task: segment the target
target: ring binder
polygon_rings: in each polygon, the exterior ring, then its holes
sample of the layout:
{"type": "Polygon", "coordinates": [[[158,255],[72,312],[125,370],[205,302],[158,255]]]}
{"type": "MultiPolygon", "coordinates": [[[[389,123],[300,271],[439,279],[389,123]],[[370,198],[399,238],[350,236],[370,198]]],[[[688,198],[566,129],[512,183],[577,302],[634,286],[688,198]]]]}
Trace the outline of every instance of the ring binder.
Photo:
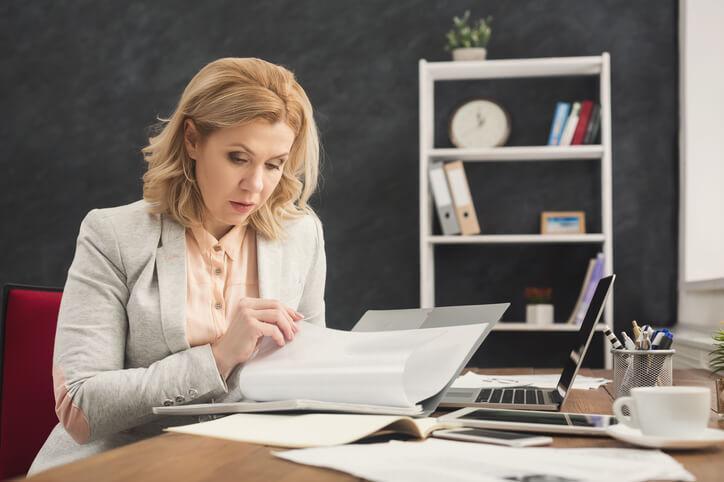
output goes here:
{"type": "Polygon", "coordinates": [[[442,229],[444,235],[455,235],[461,233],[460,227],[457,221],[455,210],[443,168],[443,164],[439,162],[431,164],[429,174],[433,197],[442,229]]]}
{"type": "Polygon", "coordinates": [[[444,165],[449,187],[451,192],[460,229],[463,235],[472,235],[480,233],[480,228],[470,192],[469,186],[462,161],[453,161],[444,165]]]}

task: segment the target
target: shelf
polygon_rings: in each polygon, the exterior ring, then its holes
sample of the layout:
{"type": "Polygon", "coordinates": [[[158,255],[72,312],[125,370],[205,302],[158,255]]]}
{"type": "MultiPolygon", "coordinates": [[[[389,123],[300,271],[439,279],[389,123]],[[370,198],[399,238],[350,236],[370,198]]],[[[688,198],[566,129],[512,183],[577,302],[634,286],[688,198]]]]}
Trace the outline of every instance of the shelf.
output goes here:
{"type": "MultiPolygon", "coordinates": [[[[419,200],[420,306],[434,306],[436,299],[436,246],[449,245],[445,250],[467,245],[527,246],[522,249],[545,245],[553,246],[557,249],[588,247],[604,253],[604,273],[613,274],[612,163],[611,109],[611,77],[610,54],[602,51],[601,55],[591,56],[463,61],[429,62],[425,59],[419,59],[419,200]],[[597,233],[577,234],[544,235],[533,232],[526,234],[496,234],[483,232],[479,235],[433,235],[436,210],[430,190],[430,164],[444,161],[462,160],[469,167],[471,162],[564,161],[582,162],[600,172],[600,227],[596,226],[597,233]],[[436,148],[436,89],[441,81],[471,81],[493,79],[498,83],[508,80],[565,77],[575,77],[574,81],[595,82],[598,86],[598,101],[601,107],[600,144],[565,146],[534,145],[481,148],[436,148]]],[[[563,324],[541,326],[512,323],[498,323],[496,331],[575,332],[579,327],[563,324]]],[[[613,293],[607,298],[604,319],[609,326],[613,325],[613,293]]],[[[604,366],[610,368],[612,364],[611,352],[603,345],[604,366]]],[[[511,87],[530,88],[530,82],[512,82],[511,87]]],[[[550,164],[551,169],[562,168],[557,164],[550,164]]],[[[485,189],[483,186],[469,186],[473,189],[485,189]]],[[[546,138],[540,138],[540,143],[546,143],[546,138]]],[[[510,167],[497,165],[503,169],[510,167]]]]}
{"type": "Polygon", "coordinates": [[[427,150],[428,157],[432,160],[492,161],[537,161],[560,160],[580,160],[601,159],[604,152],[602,145],[583,145],[579,146],[533,146],[511,147],[479,148],[440,148],[427,150]]]}
{"type": "MultiPolygon", "coordinates": [[[[581,326],[565,323],[556,323],[548,325],[540,325],[530,324],[523,322],[499,322],[493,327],[493,331],[531,331],[538,332],[542,331],[559,332],[578,332],[581,326]]],[[[605,331],[604,324],[599,323],[595,327],[594,331],[601,332],[605,331]]]]}
{"type": "Polygon", "coordinates": [[[586,234],[566,235],[562,234],[548,235],[537,234],[515,235],[455,235],[449,236],[439,235],[427,236],[428,243],[435,244],[523,244],[546,243],[601,243],[605,241],[605,235],[598,233],[586,234]]]}
{"type": "Polygon", "coordinates": [[[586,57],[566,57],[498,60],[425,62],[424,65],[431,80],[464,80],[504,78],[545,77],[568,76],[586,76],[599,75],[602,70],[602,56],[588,56],[586,57]]]}

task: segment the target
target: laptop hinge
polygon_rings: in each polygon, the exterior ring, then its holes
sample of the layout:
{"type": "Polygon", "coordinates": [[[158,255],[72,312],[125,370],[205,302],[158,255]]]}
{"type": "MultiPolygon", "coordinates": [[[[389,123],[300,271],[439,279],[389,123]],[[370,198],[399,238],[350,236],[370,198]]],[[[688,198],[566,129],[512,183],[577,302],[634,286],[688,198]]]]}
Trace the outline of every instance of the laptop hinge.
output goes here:
{"type": "Polygon", "coordinates": [[[551,397],[552,401],[560,405],[564,401],[558,390],[558,387],[551,392],[551,397]]]}

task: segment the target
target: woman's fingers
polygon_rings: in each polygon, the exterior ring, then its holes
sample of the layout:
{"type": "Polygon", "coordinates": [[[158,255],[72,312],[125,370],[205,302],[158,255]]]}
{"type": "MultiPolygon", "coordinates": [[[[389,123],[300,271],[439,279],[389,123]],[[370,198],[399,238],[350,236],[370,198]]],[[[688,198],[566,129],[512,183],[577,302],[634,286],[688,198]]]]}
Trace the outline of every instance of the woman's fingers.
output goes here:
{"type": "Polygon", "coordinates": [[[295,310],[289,307],[285,307],[285,310],[286,308],[288,314],[295,320],[293,321],[299,321],[303,319],[304,317],[303,315],[299,313],[295,310]]]}
{"type": "Polygon", "coordinates": [[[278,310],[283,311],[288,318],[292,331],[296,333],[299,329],[294,322],[304,319],[304,316],[295,310],[282,304],[280,301],[272,299],[250,298],[244,298],[242,301],[242,306],[246,306],[254,310],[264,311],[271,310],[278,310]]]}
{"type": "Polygon", "coordinates": [[[258,320],[270,324],[276,324],[289,341],[293,339],[295,331],[293,327],[294,322],[284,310],[276,309],[267,309],[263,310],[254,310],[254,317],[258,320]]]}
{"type": "Polygon", "coordinates": [[[251,298],[244,298],[241,303],[246,305],[250,308],[259,310],[268,309],[282,308],[286,310],[292,318],[298,321],[304,318],[302,314],[291,308],[286,306],[278,300],[271,299],[251,298]]]}
{"type": "Polygon", "coordinates": [[[274,324],[262,322],[259,322],[257,326],[263,335],[271,337],[280,347],[285,345],[284,337],[278,326],[274,324]]]}

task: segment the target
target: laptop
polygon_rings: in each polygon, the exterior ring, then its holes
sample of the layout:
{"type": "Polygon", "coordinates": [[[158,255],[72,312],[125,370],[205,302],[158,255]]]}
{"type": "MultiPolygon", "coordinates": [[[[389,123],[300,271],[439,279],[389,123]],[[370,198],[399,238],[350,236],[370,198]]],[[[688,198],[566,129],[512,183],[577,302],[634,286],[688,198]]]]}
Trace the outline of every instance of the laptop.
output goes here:
{"type": "Polygon", "coordinates": [[[440,403],[440,407],[466,407],[531,410],[546,411],[559,411],[566,399],[573,382],[585,356],[597,324],[602,314],[605,303],[615,279],[615,274],[601,279],[598,283],[577,336],[572,346],[556,388],[552,389],[544,389],[533,386],[525,386],[498,388],[450,388],[445,395],[440,403]]]}

